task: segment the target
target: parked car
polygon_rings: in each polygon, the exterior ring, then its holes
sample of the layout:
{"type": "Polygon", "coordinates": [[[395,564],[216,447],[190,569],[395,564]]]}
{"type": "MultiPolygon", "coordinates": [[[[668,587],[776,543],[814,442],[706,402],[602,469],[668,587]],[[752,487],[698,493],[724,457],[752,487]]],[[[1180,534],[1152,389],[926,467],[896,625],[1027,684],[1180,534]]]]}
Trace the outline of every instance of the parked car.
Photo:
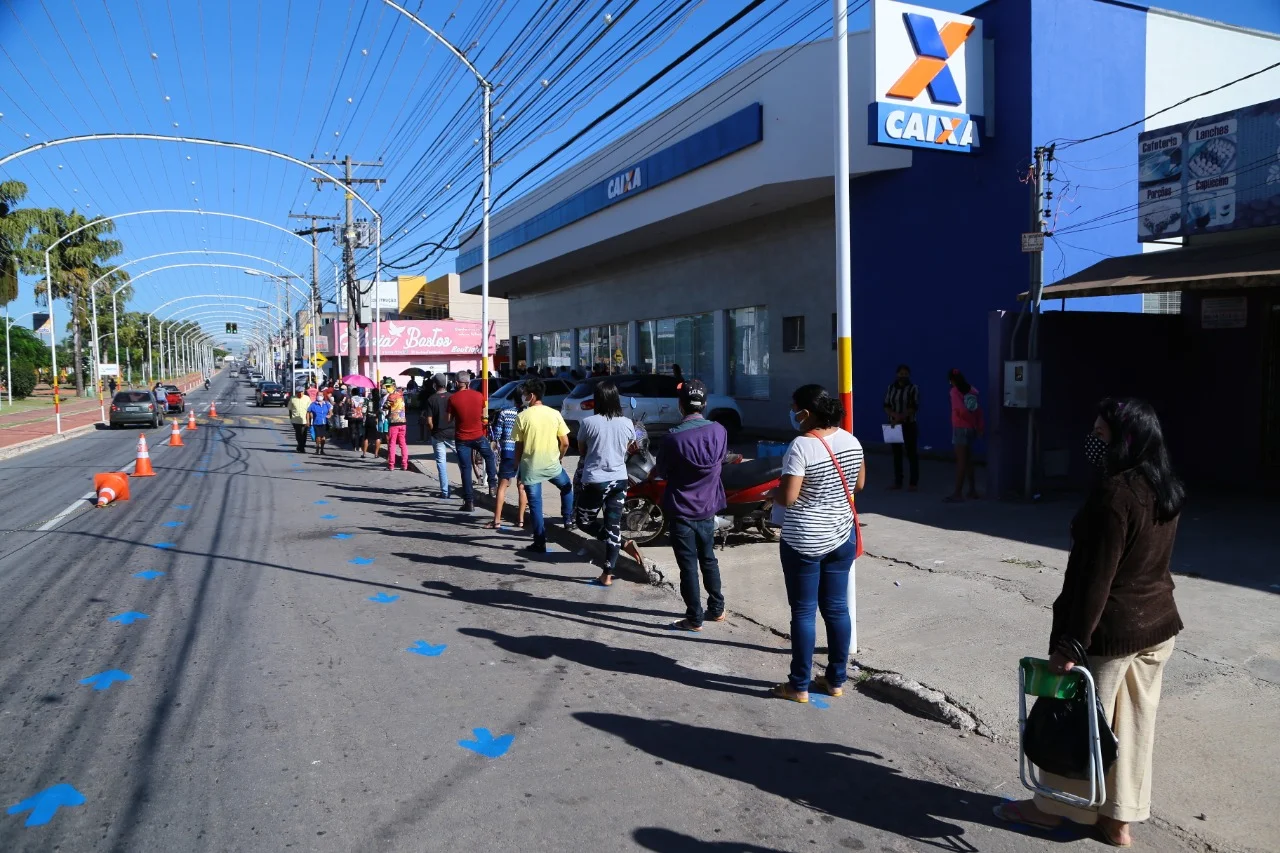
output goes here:
{"type": "Polygon", "coordinates": [[[150,391],[123,391],[115,394],[111,402],[109,417],[109,425],[111,429],[131,425],[143,425],[158,429],[163,423],[163,413],[158,411],[155,399],[150,391]]]}
{"type": "MultiPolygon", "coordinates": [[[[579,382],[565,399],[561,407],[562,414],[571,432],[575,437],[579,422],[593,413],[595,386],[608,378],[616,384],[622,397],[635,397],[637,405],[632,417],[638,418],[642,415],[647,428],[655,432],[662,432],[678,424],[682,418],[678,403],[678,384],[674,377],[660,374],[628,375],[593,377],[579,382]]],[[[736,402],[730,397],[719,394],[709,394],[704,411],[706,417],[724,426],[732,438],[742,427],[742,413],[736,402]]],[[[557,380],[543,380],[549,383],[557,380]]]]}
{"type": "Polygon", "coordinates": [[[283,406],[287,405],[287,397],[283,388],[280,384],[272,382],[263,382],[258,385],[256,396],[256,402],[258,407],[264,407],[268,405],[278,405],[283,406]]]}
{"type": "Polygon", "coordinates": [[[166,394],[166,408],[168,412],[176,412],[180,413],[185,411],[185,395],[177,386],[171,385],[164,385],[163,388],[166,394]]]}
{"type": "MultiPolygon", "coordinates": [[[[497,413],[505,409],[516,407],[521,387],[525,380],[509,381],[494,391],[491,386],[489,401],[490,418],[496,417],[497,413]]],[[[546,395],[543,400],[544,405],[556,408],[560,408],[573,389],[571,383],[558,379],[542,379],[546,387],[546,395]]],[[[473,383],[476,391],[480,389],[473,383]]]]}

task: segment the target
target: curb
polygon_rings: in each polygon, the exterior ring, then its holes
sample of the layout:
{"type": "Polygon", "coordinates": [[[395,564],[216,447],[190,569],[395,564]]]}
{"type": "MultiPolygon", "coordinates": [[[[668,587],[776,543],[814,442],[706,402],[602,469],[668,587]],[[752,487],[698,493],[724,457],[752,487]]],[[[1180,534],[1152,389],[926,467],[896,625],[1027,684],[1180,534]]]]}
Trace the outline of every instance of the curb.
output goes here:
{"type": "Polygon", "coordinates": [[[0,460],[8,459],[25,453],[43,448],[97,429],[101,422],[96,421],[93,423],[72,428],[61,433],[27,440],[0,449],[0,460]]]}

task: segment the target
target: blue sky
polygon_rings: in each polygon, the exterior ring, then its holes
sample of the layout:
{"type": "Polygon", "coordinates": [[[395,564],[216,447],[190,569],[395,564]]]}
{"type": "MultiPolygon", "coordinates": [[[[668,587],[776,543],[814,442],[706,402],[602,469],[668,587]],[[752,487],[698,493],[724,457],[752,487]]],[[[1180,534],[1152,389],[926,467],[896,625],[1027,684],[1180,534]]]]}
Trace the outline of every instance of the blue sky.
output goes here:
{"type": "MultiPolygon", "coordinates": [[[[470,204],[480,180],[478,90],[459,62],[377,0],[0,0],[0,153],[8,154],[42,141],[80,134],[116,132],[195,136],[257,145],[305,159],[346,155],[385,166],[358,170],[358,176],[384,176],[387,185],[366,197],[384,216],[384,259],[409,266],[400,272],[436,274],[452,269],[452,253],[413,248],[429,241],[457,242],[457,222],[474,223],[478,209],[470,204]]],[[[494,191],[512,200],[615,136],[665,108],[761,50],[826,36],[830,33],[829,0],[767,2],[652,90],[514,188],[512,182],[601,112],[724,21],[739,4],[712,0],[644,0],[622,16],[623,0],[587,0],[576,17],[566,13],[579,4],[523,0],[404,0],[452,40],[467,47],[469,57],[497,83],[494,191]]],[[[342,195],[312,182],[306,169],[257,154],[170,142],[110,140],[45,149],[0,168],[0,176],[27,181],[32,205],[74,207],[92,216],[155,208],[204,210],[260,219],[284,229],[304,226],[289,213],[339,214],[342,195]]],[[[223,292],[274,300],[273,284],[242,272],[245,267],[310,274],[310,247],[267,225],[229,217],[171,214],[134,216],[117,223],[127,259],[190,250],[253,255],[177,255],[130,265],[134,275],[177,263],[217,263],[222,267],[175,267],[139,277],[134,307],[151,308],[178,296],[223,292]]],[[[1274,0],[1168,0],[1163,7],[1280,32],[1280,4],[1274,0]]],[[[331,294],[337,249],[322,237],[321,289],[331,294]]],[[[30,280],[25,280],[13,314],[35,309],[30,280]]],[[[963,11],[973,3],[937,0],[935,7],[963,11]]],[[[853,15],[852,29],[868,25],[865,7],[853,15]]],[[[361,256],[361,274],[372,271],[372,254],[361,256]]]]}

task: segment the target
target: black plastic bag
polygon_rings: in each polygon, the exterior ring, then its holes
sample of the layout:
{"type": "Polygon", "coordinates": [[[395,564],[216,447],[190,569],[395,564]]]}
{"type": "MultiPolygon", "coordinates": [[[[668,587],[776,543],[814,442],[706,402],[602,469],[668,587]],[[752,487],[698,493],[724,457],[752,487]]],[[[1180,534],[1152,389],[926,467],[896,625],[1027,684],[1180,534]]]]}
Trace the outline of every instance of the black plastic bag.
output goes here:
{"type": "MultiPolygon", "coordinates": [[[[1092,743],[1089,732],[1089,707],[1083,679],[1076,697],[1068,699],[1039,697],[1027,717],[1023,740],[1023,749],[1028,759],[1042,770],[1071,779],[1088,780],[1091,765],[1092,743]]],[[[1117,751],[1117,740],[1108,723],[1100,701],[1096,697],[1092,712],[1096,714],[1104,773],[1114,763],[1117,751]]],[[[1076,646],[1081,665],[1087,667],[1087,656],[1076,646]]]]}

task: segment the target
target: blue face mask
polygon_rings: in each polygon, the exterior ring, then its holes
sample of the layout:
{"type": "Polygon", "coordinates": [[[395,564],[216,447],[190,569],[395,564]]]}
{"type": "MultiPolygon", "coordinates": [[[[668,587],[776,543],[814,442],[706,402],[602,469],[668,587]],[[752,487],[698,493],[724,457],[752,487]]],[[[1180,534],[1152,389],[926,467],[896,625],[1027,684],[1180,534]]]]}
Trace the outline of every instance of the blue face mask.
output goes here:
{"type": "Polygon", "coordinates": [[[803,432],[803,420],[795,410],[789,412],[790,421],[793,428],[798,432],[803,432]]]}

